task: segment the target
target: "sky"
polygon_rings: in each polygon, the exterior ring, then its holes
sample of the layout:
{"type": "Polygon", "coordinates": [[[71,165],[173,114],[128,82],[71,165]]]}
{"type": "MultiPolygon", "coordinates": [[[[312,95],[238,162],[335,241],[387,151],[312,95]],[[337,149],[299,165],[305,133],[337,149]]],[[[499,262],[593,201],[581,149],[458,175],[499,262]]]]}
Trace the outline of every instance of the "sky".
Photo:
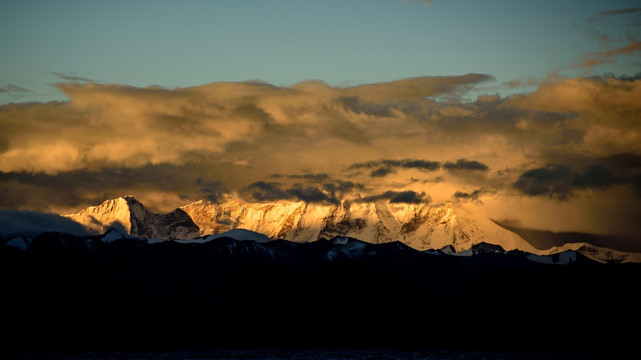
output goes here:
{"type": "Polygon", "coordinates": [[[220,201],[230,195],[252,201],[290,200],[334,204],[346,199],[385,199],[398,202],[433,203],[448,201],[478,205],[493,219],[528,228],[638,237],[641,232],[641,56],[641,8],[636,1],[474,1],[470,0],[292,1],[2,1],[0,9],[0,209],[67,213],[130,193],[154,211],[164,212],[196,200],[220,201]]]}

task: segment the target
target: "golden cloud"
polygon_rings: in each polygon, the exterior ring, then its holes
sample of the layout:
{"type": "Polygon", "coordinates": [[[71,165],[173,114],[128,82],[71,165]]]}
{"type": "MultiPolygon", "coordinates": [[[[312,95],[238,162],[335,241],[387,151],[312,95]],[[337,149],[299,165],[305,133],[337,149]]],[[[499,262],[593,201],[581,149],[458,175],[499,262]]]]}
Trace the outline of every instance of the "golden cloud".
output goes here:
{"type": "Polygon", "coordinates": [[[238,83],[219,82],[195,87],[168,89],[85,83],[59,85],[70,101],[57,103],[7,105],[0,107],[0,186],[9,193],[0,207],[42,208],[51,199],[62,207],[79,207],[131,192],[163,210],[205,197],[214,200],[224,192],[244,193],[251,184],[273,184],[270,174],[282,174],[273,193],[306,198],[335,200],[347,192],[335,190],[349,181],[362,198],[389,193],[425,194],[435,201],[465,200],[464,194],[474,194],[473,199],[492,203],[494,212],[502,199],[534,198],[528,204],[562,200],[570,203],[589,193],[596,201],[607,193],[624,203],[634,197],[638,169],[630,161],[608,166],[604,160],[623,153],[632,159],[641,156],[641,103],[641,80],[604,78],[547,79],[535,92],[503,98],[496,95],[482,95],[472,102],[455,101],[457,95],[491,76],[471,74],[451,77],[423,77],[343,88],[311,80],[285,88],[258,82],[238,83]],[[417,164],[431,163],[441,164],[428,172],[417,164]],[[376,168],[353,168],[353,164],[383,164],[376,168]],[[323,179],[301,174],[327,174],[323,179]],[[439,101],[440,95],[449,95],[448,101],[439,101]],[[560,176],[555,170],[568,168],[560,176]]]}

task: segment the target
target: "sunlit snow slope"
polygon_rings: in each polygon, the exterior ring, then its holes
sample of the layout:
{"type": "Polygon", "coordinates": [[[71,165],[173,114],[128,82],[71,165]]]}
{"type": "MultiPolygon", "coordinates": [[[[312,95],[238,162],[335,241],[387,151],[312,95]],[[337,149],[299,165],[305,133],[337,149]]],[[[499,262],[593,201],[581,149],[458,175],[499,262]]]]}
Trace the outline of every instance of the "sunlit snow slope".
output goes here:
{"type": "Polygon", "coordinates": [[[272,238],[279,238],[297,242],[310,242],[322,237],[346,236],[372,243],[382,243],[394,241],[400,241],[418,250],[438,249],[450,244],[458,251],[468,249],[473,245],[483,242],[500,245],[507,250],[520,249],[526,251],[536,251],[532,246],[516,234],[500,227],[490,220],[454,203],[420,204],[391,203],[386,201],[368,202],[355,202],[345,201],[337,205],[316,204],[284,201],[266,204],[260,203],[248,203],[236,198],[232,198],[220,204],[214,204],[201,201],[181,207],[200,228],[201,236],[218,233],[235,228],[243,228],[264,234],[272,238]]]}
{"type": "Polygon", "coordinates": [[[124,231],[130,235],[146,238],[179,239],[189,239],[198,237],[199,233],[198,227],[185,212],[179,209],[167,214],[155,214],[146,209],[141,203],[131,196],[126,196],[111,200],[108,200],[97,206],[89,207],[76,214],[70,214],[66,216],[82,224],[89,230],[99,233],[103,233],[112,228],[124,231]]]}
{"type": "Polygon", "coordinates": [[[261,234],[260,241],[267,239],[283,239],[295,242],[312,242],[320,238],[349,237],[376,244],[399,241],[417,250],[441,249],[449,245],[460,254],[478,244],[484,243],[498,245],[506,251],[519,250],[536,255],[558,254],[566,251],[577,252],[600,262],[641,262],[641,254],[618,251],[585,243],[571,243],[543,250],[537,249],[517,234],[498,225],[489,219],[479,207],[450,202],[409,204],[384,201],[369,202],[345,201],[339,204],[318,204],[302,202],[282,201],[270,203],[250,203],[236,197],[230,197],[218,204],[202,201],[189,204],[168,214],[153,214],[133,197],[127,196],[105,202],[68,216],[96,233],[103,233],[112,228],[134,236],[150,239],[193,239],[199,237],[201,242],[213,239],[210,235],[245,229],[261,234]]]}

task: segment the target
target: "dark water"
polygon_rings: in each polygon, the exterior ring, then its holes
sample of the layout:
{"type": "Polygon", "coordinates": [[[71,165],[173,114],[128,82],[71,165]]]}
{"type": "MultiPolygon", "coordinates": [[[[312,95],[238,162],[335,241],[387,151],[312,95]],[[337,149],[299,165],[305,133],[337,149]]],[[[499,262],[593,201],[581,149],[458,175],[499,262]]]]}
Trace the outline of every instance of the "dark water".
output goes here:
{"type": "Polygon", "coordinates": [[[338,351],[316,350],[282,350],[278,351],[270,350],[219,350],[215,351],[165,351],[161,352],[145,351],[110,352],[92,351],[64,352],[33,352],[4,354],[3,358],[31,360],[41,359],[60,360],[259,360],[296,360],[403,360],[407,359],[448,360],[535,360],[541,359],[554,360],[570,360],[606,358],[619,358],[617,357],[603,357],[586,354],[506,351],[416,351],[364,350],[342,350],[338,351]]]}

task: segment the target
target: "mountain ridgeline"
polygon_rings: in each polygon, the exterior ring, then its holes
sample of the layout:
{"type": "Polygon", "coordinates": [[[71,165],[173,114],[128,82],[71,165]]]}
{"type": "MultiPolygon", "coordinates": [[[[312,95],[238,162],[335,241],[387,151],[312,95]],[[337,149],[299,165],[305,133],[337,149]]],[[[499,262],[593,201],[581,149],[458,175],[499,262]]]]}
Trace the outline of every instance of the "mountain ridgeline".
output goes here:
{"type": "Polygon", "coordinates": [[[641,274],[641,263],[598,263],[576,252],[566,252],[532,259],[533,255],[517,250],[506,251],[498,245],[481,243],[456,254],[450,245],[441,250],[418,251],[400,242],[373,244],[342,236],[305,243],[272,239],[239,229],[194,240],[157,241],[129,237],[112,230],[103,235],[77,236],[60,233],[44,233],[32,239],[13,238],[0,247],[0,282],[3,288],[2,312],[6,348],[19,350],[84,349],[308,348],[510,349],[579,351],[590,353],[634,348],[637,332],[629,326],[641,322],[638,310],[641,296],[635,287],[641,274]]]}
{"type": "Polygon", "coordinates": [[[380,244],[398,241],[420,251],[442,249],[449,246],[456,252],[464,252],[479,244],[495,244],[507,251],[520,250],[534,255],[543,256],[571,251],[580,252],[596,261],[605,262],[641,262],[641,254],[623,252],[587,243],[574,241],[542,249],[535,247],[517,233],[497,224],[473,207],[468,207],[454,203],[415,204],[393,203],[387,201],[361,202],[346,200],[339,204],[318,204],[301,202],[281,201],[273,203],[251,203],[232,197],[218,204],[201,201],[189,204],[166,214],[153,214],[133,197],[127,196],[108,201],[66,216],[98,234],[115,229],[125,234],[146,239],[183,240],[201,238],[235,229],[244,229],[258,233],[272,239],[281,239],[301,243],[336,237],[348,237],[374,244],[380,244]]]}

